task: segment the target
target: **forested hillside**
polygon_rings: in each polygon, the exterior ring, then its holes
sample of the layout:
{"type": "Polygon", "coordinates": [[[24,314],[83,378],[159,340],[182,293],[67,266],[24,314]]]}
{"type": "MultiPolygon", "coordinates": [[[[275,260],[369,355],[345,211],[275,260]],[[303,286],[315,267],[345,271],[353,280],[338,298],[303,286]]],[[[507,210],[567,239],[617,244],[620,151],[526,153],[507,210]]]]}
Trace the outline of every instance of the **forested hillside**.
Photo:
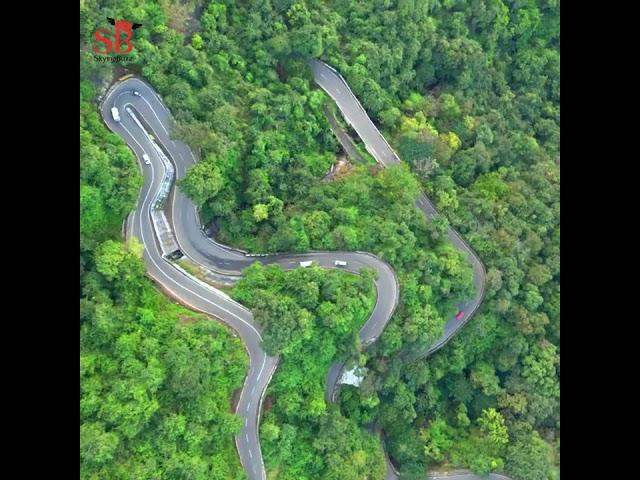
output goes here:
{"type": "MultiPolygon", "coordinates": [[[[364,425],[377,420],[383,428],[394,463],[410,478],[436,466],[470,467],[478,472],[503,470],[515,480],[555,479],[559,462],[559,239],[559,2],[551,0],[371,1],[137,2],[81,1],[81,37],[87,46],[81,75],[94,83],[111,78],[112,66],[97,66],[90,55],[91,33],[110,17],[140,22],[130,70],[143,76],[159,91],[179,123],[174,134],[184,139],[201,159],[180,186],[220,228],[219,240],[254,251],[304,251],[310,249],[359,249],[376,253],[393,265],[401,284],[400,306],[383,335],[363,360],[370,372],[361,388],[343,388],[339,416],[364,425]],[[303,58],[319,57],[340,71],[408,168],[377,169],[361,166],[337,182],[321,182],[340,150],[321,109],[330,99],[314,86],[303,58]],[[412,204],[422,187],[447,219],[468,241],[487,267],[487,297],[478,313],[451,343],[430,358],[407,364],[399,353],[418,351],[439,336],[444,319],[453,313],[453,303],[470,292],[470,270],[465,260],[442,239],[447,220],[427,224],[412,204]]],[[[91,161],[82,159],[81,216],[82,268],[92,272],[99,243],[115,235],[140,186],[131,154],[101,127],[91,102],[81,109],[81,148],[90,152],[91,161]]],[[[282,381],[289,373],[283,363],[270,390],[275,407],[265,416],[262,433],[268,470],[274,479],[335,478],[308,456],[309,471],[297,470],[290,459],[266,454],[282,441],[303,445],[310,428],[297,409],[285,418],[282,381]]],[[[120,279],[103,279],[102,291],[118,291],[120,279]]],[[[302,343],[309,349],[318,338],[302,343]]]]}

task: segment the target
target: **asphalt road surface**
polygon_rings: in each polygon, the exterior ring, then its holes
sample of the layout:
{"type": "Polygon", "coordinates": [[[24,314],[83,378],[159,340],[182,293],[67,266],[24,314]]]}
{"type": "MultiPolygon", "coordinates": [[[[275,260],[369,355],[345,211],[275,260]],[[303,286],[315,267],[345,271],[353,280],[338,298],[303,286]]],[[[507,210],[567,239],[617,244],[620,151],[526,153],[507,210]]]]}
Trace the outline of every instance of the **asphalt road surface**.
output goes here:
{"type": "MultiPolygon", "coordinates": [[[[371,120],[341,75],[324,63],[318,60],[313,59],[308,61],[313,73],[314,80],[336,103],[347,122],[353,127],[360,137],[371,155],[379,162],[385,166],[397,164],[401,161],[371,120]]],[[[447,234],[448,238],[458,250],[464,252],[472,265],[473,269],[473,281],[475,293],[473,298],[458,305],[459,310],[465,313],[460,319],[452,318],[446,322],[443,336],[427,349],[422,356],[427,356],[443,346],[471,317],[481,303],[484,295],[486,274],[482,263],[473,251],[454,229],[449,228],[447,234]]],[[[416,201],[417,207],[422,211],[427,219],[435,218],[438,214],[433,205],[423,192],[416,201]]]]}
{"type": "MultiPolygon", "coordinates": [[[[249,355],[250,365],[238,403],[236,413],[243,418],[243,427],[235,441],[242,465],[251,480],[266,480],[259,441],[258,427],[264,393],[280,358],[269,356],[262,348],[261,328],[255,323],[250,311],[220,291],[185,273],[163,258],[151,220],[152,201],[161,184],[165,167],[150,138],[160,145],[175,167],[177,179],[183,178],[187,170],[196,160],[189,148],[179,140],[172,140],[170,133],[174,121],[158,95],[147,83],[136,77],[112,85],[102,102],[101,111],[104,121],[111,130],[122,136],[138,158],[144,181],[137,205],[127,221],[126,237],[136,236],[144,246],[144,258],[149,276],[170,296],[193,309],[209,314],[229,325],[241,338],[249,355]],[[120,122],[113,121],[110,109],[115,106],[120,111],[120,122]],[[142,129],[127,112],[128,107],[142,123],[142,129]],[[151,164],[147,165],[142,160],[143,152],[149,156],[151,164]]],[[[235,277],[254,261],[280,264],[284,269],[298,268],[299,262],[308,260],[327,268],[335,268],[335,260],[347,261],[347,267],[339,267],[357,274],[363,266],[377,271],[377,302],[371,315],[358,334],[363,345],[371,344],[378,338],[394,312],[399,296],[398,282],[392,267],[373,255],[362,252],[313,252],[302,255],[285,254],[262,257],[249,256],[245,252],[222,245],[207,237],[203,231],[196,208],[178,189],[174,189],[167,211],[176,239],[184,255],[212,271],[235,277]]],[[[400,162],[398,158],[379,132],[340,75],[321,62],[310,60],[310,64],[315,81],[335,100],[343,115],[361,137],[369,152],[385,166],[400,162]]],[[[451,319],[446,323],[443,336],[423,354],[428,355],[443,346],[468,320],[481,302],[484,291],[484,269],[474,253],[451,228],[448,235],[456,247],[465,252],[473,265],[476,294],[473,299],[459,305],[465,313],[461,320],[451,319]]],[[[327,399],[333,396],[342,365],[337,361],[328,374],[327,399]]],[[[438,214],[427,198],[422,194],[416,204],[429,219],[438,214]]],[[[481,478],[465,473],[446,476],[451,480],[468,480],[481,478]]],[[[398,478],[389,465],[386,479],[398,478]]]]}

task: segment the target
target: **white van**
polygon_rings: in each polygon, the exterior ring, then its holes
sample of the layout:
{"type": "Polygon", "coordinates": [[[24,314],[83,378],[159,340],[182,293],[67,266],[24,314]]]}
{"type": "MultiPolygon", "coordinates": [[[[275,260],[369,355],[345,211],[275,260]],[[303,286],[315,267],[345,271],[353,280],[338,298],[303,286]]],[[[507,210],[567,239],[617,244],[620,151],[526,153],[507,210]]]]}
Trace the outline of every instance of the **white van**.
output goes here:
{"type": "Polygon", "coordinates": [[[114,121],[119,122],[120,122],[120,118],[118,109],[116,107],[112,107],[111,109],[111,113],[114,121]]]}
{"type": "Polygon", "coordinates": [[[311,261],[301,261],[299,266],[305,268],[311,266],[313,262],[311,261]]]}
{"type": "Polygon", "coordinates": [[[151,163],[150,158],[145,152],[142,156],[143,160],[145,164],[150,165],[151,163]]]}
{"type": "Polygon", "coordinates": [[[347,262],[345,261],[339,260],[335,260],[334,265],[337,266],[347,266],[347,262]]]}

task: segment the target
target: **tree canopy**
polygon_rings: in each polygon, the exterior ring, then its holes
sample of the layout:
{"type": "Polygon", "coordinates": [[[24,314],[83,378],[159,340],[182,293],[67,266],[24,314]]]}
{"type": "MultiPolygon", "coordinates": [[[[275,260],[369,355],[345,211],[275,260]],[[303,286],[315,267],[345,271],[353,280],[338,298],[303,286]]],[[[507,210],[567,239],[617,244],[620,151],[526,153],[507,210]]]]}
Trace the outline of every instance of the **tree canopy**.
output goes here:
{"type": "MultiPolygon", "coordinates": [[[[306,471],[332,479],[334,463],[350,465],[341,478],[378,467],[376,444],[360,427],[375,421],[384,427],[389,454],[404,473],[417,475],[434,466],[470,467],[479,472],[502,469],[515,480],[553,477],[559,442],[560,245],[559,198],[560,89],[559,84],[559,1],[529,0],[512,3],[503,0],[364,2],[345,0],[148,2],[85,0],[81,4],[81,311],[95,320],[95,335],[115,335],[104,304],[146,305],[128,286],[144,283],[134,246],[111,245],[142,183],[130,150],[99,123],[93,90],[113,78],[113,65],[92,61],[91,36],[107,16],[140,21],[128,70],[141,75],[155,87],[178,121],[173,135],[184,140],[201,160],[179,186],[200,206],[203,219],[220,225],[219,240],[256,252],[337,249],[370,251],[388,261],[398,274],[402,294],[397,311],[381,337],[360,361],[370,373],[359,389],[344,387],[339,412],[321,404],[320,371],[342,352],[341,342],[357,331],[356,316],[344,316],[320,272],[313,282],[303,282],[282,299],[258,292],[269,288],[258,283],[241,294],[268,329],[264,347],[302,361],[304,348],[328,342],[336,347],[302,363],[313,373],[313,394],[292,388],[303,381],[282,363],[269,393],[277,402],[266,412],[261,431],[268,471],[279,478],[302,478],[306,471]],[[322,110],[329,97],[315,87],[303,57],[320,57],[339,71],[406,165],[383,170],[361,166],[335,181],[321,182],[340,149],[322,110]],[[471,294],[471,271],[465,259],[448,244],[443,234],[448,223],[461,233],[481,258],[487,269],[487,297],[471,322],[444,348],[426,360],[408,365],[396,354],[423,348],[441,335],[444,320],[455,313],[455,304],[471,294]],[[445,217],[427,224],[412,203],[422,188],[445,217]],[[317,436],[321,430],[327,437],[346,430],[351,443],[335,449],[317,436]],[[287,390],[278,382],[289,375],[297,376],[287,390]],[[317,335],[326,329],[338,336],[331,341],[317,335]],[[268,327],[281,318],[280,328],[268,327]]],[[[81,439],[86,472],[115,463],[125,435],[134,435],[165,407],[150,400],[131,409],[127,432],[119,432],[92,413],[83,424],[81,439]]],[[[174,477],[202,471],[202,464],[181,452],[166,467],[174,477]]],[[[219,478],[234,478],[237,464],[230,461],[219,478]]],[[[193,385],[178,373],[166,385],[193,385]]],[[[145,377],[143,392],[154,384],[145,377]]]]}

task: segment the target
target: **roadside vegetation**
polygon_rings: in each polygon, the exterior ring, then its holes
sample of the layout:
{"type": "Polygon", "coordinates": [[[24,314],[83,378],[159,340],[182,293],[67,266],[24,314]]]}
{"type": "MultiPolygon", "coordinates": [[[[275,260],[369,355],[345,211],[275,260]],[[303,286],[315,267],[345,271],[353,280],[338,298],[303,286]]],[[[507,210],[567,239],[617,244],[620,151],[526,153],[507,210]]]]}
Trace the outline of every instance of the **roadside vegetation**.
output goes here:
{"type": "Polygon", "coordinates": [[[342,415],[336,405],[325,403],[325,388],[328,371],[334,360],[354,356],[364,363],[365,359],[359,357],[359,342],[358,331],[369,317],[375,304],[374,271],[364,271],[359,275],[313,267],[284,272],[278,265],[263,266],[257,262],[247,269],[243,278],[234,288],[232,297],[253,310],[255,320],[265,328],[263,335],[265,348],[268,353],[282,355],[280,364],[266,393],[260,439],[266,467],[272,477],[287,479],[328,479],[371,480],[384,478],[385,466],[379,438],[342,415]]]}
{"type": "MultiPolygon", "coordinates": [[[[536,480],[554,477],[559,457],[560,243],[559,184],[559,1],[525,0],[516,5],[501,0],[368,2],[340,1],[180,2],[86,1],[81,4],[81,35],[88,45],[80,74],[94,84],[111,79],[112,66],[93,63],[90,51],[92,31],[105,25],[106,16],[140,21],[130,70],[144,76],[160,93],[179,122],[174,134],[187,142],[201,159],[179,186],[201,207],[205,220],[215,220],[220,228],[219,240],[256,252],[320,249],[369,250],[394,266],[401,285],[400,305],[383,335],[363,360],[369,373],[361,388],[343,388],[339,412],[326,411],[336,424],[354,434],[351,462],[378,465],[377,450],[368,448],[364,426],[376,420],[384,429],[389,453],[400,470],[411,477],[440,466],[468,467],[479,473],[500,469],[516,480],[536,480]],[[354,174],[333,182],[320,182],[340,150],[321,109],[328,97],[313,84],[303,57],[319,57],[338,69],[406,165],[383,170],[358,165],[354,174]],[[406,365],[398,353],[417,350],[437,338],[457,299],[470,295],[470,266],[442,236],[448,222],[463,235],[485,264],[488,279],[486,300],[472,321],[442,350],[425,360],[406,365]],[[446,218],[427,224],[412,205],[419,189],[424,189],[446,218]],[[179,32],[182,17],[189,18],[189,29],[179,32]]],[[[94,252],[105,239],[113,238],[136,196],[140,181],[128,149],[96,127],[85,127],[90,134],[80,146],[102,161],[81,168],[81,244],[86,252],[94,252]]],[[[311,377],[317,390],[317,376],[295,376],[283,362],[268,393],[274,406],[266,414],[263,431],[265,458],[271,479],[345,478],[322,466],[331,454],[315,448],[300,405],[292,401],[291,417],[282,412],[288,402],[281,378],[291,375],[287,389],[303,391],[311,377]],[[293,460],[276,454],[285,441],[310,455],[293,460]]],[[[84,253],[80,267],[92,272],[95,253],[84,253]]],[[[304,299],[292,293],[287,308],[302,308],[304,299]]],[[[328,359],[320,355],[312,372],[328,359]]],[[[287,341],[269,347],[286,348],[287,341]]]]}

